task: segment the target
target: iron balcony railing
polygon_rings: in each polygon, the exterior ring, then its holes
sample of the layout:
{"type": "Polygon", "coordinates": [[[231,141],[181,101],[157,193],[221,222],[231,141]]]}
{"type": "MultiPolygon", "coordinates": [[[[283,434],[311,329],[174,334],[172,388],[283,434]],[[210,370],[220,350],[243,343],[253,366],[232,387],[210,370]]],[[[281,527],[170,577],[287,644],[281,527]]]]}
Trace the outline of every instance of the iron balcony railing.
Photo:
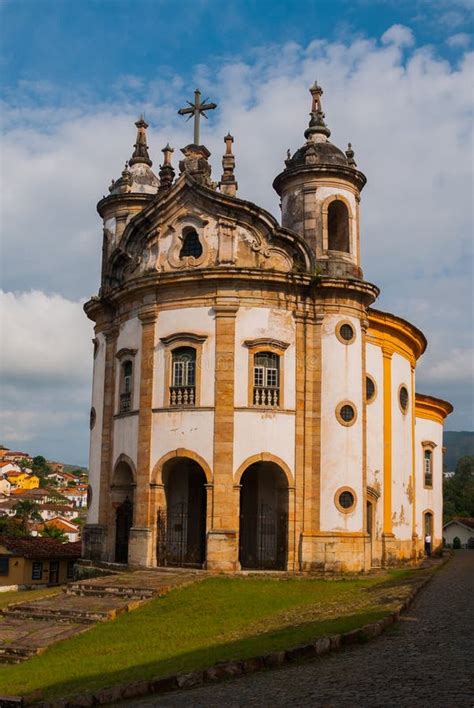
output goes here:
{"type": "Polygon", "coordinates": [[[128,393],[124,393],[120,394],[120,413],[125,413],[130,411],[131,409],[131,392],[126,392],[128,393]]]}

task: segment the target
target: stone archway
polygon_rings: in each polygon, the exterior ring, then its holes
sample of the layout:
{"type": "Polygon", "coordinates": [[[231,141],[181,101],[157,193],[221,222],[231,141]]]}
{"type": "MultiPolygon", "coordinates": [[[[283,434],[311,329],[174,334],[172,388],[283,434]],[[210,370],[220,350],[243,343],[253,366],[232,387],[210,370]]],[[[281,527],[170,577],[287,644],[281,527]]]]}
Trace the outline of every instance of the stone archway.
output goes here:
{"type": "Polygon", "coordinates": [[[115,525],[114,548],[113,558],[115,562],[127,564],[128,557],[130,530],[133,524],[133,507],[135,483],[131,462],[125,456],[121,456],[118,460],[114,469],[110,490],[112,506],[115,512],[115,525]]]}
{"type": "Polygon", "coordinates": [[[207,479],[205,471],[197,461],[188,457],[174,455],[163,463],[161,470],[165,504],[158,509],[157,522],[157,566],[201,567],[205,564],[206,554],[206,511],[207,507],[206,490],[207,479]]]}
{"type": "Polygon", "coordinates": [[[239,561],[243,569],[261,569],[286,570],[288,558],[288,481],[284,470],[274,462],[261,460],[250,464],[243,473],[240,479],[241,488],[240,499],[239,561]]]}

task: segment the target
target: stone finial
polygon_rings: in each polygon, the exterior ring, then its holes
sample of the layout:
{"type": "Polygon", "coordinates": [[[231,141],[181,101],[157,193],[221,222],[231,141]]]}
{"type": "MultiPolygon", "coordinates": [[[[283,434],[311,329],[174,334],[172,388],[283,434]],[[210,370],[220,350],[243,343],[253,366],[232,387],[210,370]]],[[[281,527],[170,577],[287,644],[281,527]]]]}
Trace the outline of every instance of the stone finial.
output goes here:
{"type": "Polygon", "coordinates": [[[134,151],[129,162],[131,166],[135,164],[142,163],[152,167],[152,162],[149,156],[148,151],[146,131],[148,126],[142,114],[139,119],[135,124],[137,128],[137,135],[136,142],[134,145],[134,151]]]}
{"type": "Polygon", "coordinates": [[[226,149],[224,156],[223,154],[222,163],[223,173],[219,185],[220,191],[224,194],[231,196],[235,196],[239,185],[235,179],[234,171],[235,165],[235,158],[232,152],[232,145],[234,141],[233,136],[228,133],[224,138],[226,149]]]}
{"type": "Polygon", "coordinates": [[[208,161],[211,153],[205,146],[200,145],[190,144],[181,150],[185,158],[179,161],[179,166],[180,172],[189,174],[196,182],[204,186],[214,189],[216,185],[212,182],[211,175],[211,166],[208,161]]]}
{"type": "Polygon", "coordinates": [[[347,158],[348,165],[353,166],[351,167],[356,167],[356,163],[354,157],[354,151],[352,147],[351,143],[348,143],[348,148],[345,152],[345,154],[347,158]]]}
{"type": "Polygon", "coordinates": [[[130,193],[133,181],[133,176],[129,169],[129,164],[127,161],[122,171],[121,176],[118,180],[113,180],[109,188],[109,192],[112,194],[119,194],[130,193]]]}
{"type": "Polygon", "coordinates": [[[174,151],[168,143],[162,150],[164,157],[163,163],[160,168],[159,174],[160,184],[158,191],[158,195],[170,190],[173,183],[175,175],[175,171],[171,163],[171,157],[174,151]]]}
{"type": "Polygon", "coordinates": [[[331,133],[325,122],[325,115],[322,110],[321,99],[323,92],[322,88],[315,81],[313,85],[309,90],[312,97],[312,102],[309,125],[304,134],[306,139],[317,142],[329,138],[331,133]]]}

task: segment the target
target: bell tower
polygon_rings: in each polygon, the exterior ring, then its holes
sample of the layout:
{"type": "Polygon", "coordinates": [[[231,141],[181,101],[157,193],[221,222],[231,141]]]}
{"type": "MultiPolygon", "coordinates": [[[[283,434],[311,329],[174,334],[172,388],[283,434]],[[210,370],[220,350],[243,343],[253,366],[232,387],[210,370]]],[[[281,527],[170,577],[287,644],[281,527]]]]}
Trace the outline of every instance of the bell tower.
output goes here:
{"type": "Polygon", "coordinates": [[[310,89],[312,100],[309,125],[304,134],[307,142],[292,155],[288,152],[284,170],[275,178],[273,186],[281,198],[282,225],[295,231],[307,241],[315,253],[321,273],[333,277],[363,277],[360,260],[359,215],[360,193],[366,182],[366,176],[357,170],[351,143],[345,153],[329,141],[330,131],[325,122],[325,116],[321,104],[322,88],[315,82],[310,89]]]}

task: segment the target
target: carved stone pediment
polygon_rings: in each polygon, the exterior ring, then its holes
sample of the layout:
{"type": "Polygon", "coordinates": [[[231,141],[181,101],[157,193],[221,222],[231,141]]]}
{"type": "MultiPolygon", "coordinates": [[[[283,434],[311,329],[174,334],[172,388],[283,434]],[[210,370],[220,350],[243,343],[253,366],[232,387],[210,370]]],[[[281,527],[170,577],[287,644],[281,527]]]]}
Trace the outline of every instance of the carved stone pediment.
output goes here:
{"type": "Polygon", "coordinates": [[[309,247],[298,235],[281,228],[270,214],[250,203],[218,193],[199,184],[184,173],[166,194],[158,197],[128,223],[120,243],[120,252],[115,252],[109,260],[107,269],[108,281],[112,287],[129,278],[154,272],[186,271],[209,268],[231,268],[258,269],[284,273],[307,271],[314,271],[314,257],[309,247]],[[186,238],[191,238],[194,245],[190,249],[186,244],[186,238]]]}

